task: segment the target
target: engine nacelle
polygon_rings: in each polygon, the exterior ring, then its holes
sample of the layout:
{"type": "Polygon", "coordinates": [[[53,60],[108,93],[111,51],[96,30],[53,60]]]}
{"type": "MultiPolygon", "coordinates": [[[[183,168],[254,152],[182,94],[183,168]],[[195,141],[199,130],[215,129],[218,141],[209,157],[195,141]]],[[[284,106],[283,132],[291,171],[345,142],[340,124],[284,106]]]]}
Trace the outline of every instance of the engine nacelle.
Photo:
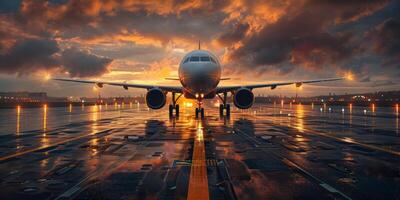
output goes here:
{"type": "Polygon", "coordinates": [[[161,90],[157,88],[149,89],[146,95],[146,103],[149,108],[154,109],[159,109],[163,107],[166,103],[166,97],[165,93],[161,90]]]}
{"type": "Polygon", "coordinates": [[[253,105],[254,101],[254,96],[253,92],[249,89],[245,88],[241,88],[237,90],[236,90],[233,97],[233,101],[235,106],[241,109],[247,109],[251,107],[253,105]]]}

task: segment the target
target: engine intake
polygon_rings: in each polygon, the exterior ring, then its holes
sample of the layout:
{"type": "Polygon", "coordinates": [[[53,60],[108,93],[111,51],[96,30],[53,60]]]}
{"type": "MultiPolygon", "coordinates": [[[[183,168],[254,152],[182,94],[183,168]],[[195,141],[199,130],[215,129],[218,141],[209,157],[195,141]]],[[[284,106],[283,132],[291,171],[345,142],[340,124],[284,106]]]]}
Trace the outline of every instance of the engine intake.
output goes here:
{"type": "Polygon", "coordinates": [[[157,88],[153,88],[148,91],[146,95],[146,103],[149,108],[154,109],[158,109],[162,108],[165,104],[166,102],[166,97],[165,93],[161,90],[157,88]]]}
{"type": "Polygon", "coordinates": [[[241,109],[247,109],[251,107],[253,105],[254,101],[254,96],[253,92],[249,89],[245,88],[241,88],[241,89],[236,90],[235,94],[234,92],[233,101],[235,106],[241,109]]]}

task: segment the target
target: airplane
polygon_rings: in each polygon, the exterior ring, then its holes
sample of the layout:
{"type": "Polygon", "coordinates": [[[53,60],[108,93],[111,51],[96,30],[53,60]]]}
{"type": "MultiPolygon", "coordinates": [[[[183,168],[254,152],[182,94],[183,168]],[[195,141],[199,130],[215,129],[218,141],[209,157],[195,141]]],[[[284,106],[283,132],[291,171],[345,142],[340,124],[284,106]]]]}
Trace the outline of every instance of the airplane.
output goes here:
{"type": "Polygon", "coordinates": [[[145,98],[147,106],[152,109],[161,109],[166,103],[167,93],[172,93],[172,104],[169,105],[169,115],[173,116],[175,110],[175,116],[179,116],[179,106],[177,102],[182,95],[186,98],[191,99],[196,99],[198,103],[195,113],[196,118],[200,117],[204,119],[204,109],[201,102],[205,99],[212,99],[217,96],[222,102],[219,107],[220,116],[224,116],[224,110],[226,116],[230,116],[230,106],[227,102],[228,93],[232,94],[234,105],[240,109],[248,109],[254,104],[254,94],[252,89],[269,87],[273,90],[279,86],[292,85],[299,87],[303,84],[343,80],[345,77],[310,80],[272,83],[262,84],[223,86],[218,86],[221,80],[227,80],[227,78],[221,78],[221,65],[217,57],[212,53],[208,51],[200,49],[200,42],[199,49],[192,51],[185,55],[180,63],[178,72],[179,78],[166,78],[170,80],[179,80],[182,86],[168,86],[160,85],[140,84],[122,83],[99,81],[56,78],[52,80],[94,84],[101,89],[104,85],[121,86],[125,89],[132,88],[137,88],[148,89],[145,98]]]}

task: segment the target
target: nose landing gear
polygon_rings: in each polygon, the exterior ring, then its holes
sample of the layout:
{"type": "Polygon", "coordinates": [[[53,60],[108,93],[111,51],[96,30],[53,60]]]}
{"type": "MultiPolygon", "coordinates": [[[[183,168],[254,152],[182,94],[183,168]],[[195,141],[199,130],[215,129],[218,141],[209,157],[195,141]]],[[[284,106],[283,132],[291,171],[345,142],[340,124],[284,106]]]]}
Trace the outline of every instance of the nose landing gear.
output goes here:
{"type": "Polygon", "coordinates": [[[199,114],[201,118],[204,118],[204,108],[196,108],[195,113],[196,118],[199,118],[199,114]]]}
{"type": "Polygon", "coordinates": [[[221,104],[220,105],[219,110],[220,116],[223,116],[224,114],[224,109],[226,112],[226,116],[230,116],[230,104],[227,104],[227,93],[225,92],[224,91],[223,96],[222,98],[219,94],[217,94],[220,99],[221,99],[223,103],[221,104]]]}
{"type": "Polygon", "coordinates": [[[179,117],[179,104],[178,106],[177,101],[182,95],[181,93],[176,99],[175,97],[175,93],[172,93],[172,104],[169,105],[169,116],[172,117],[174,113],[174,109],[175,111],[175,116],[178,117],[179,117]]]}
{"type": "Polygon", "coordinates": [[[198,101],[198,108],[195,109],[195,114],[196,118],[199,118],[199,114],[202,120],[204,117],[204,108],[202,108],[202,103],[200,99],[198,101]]]}

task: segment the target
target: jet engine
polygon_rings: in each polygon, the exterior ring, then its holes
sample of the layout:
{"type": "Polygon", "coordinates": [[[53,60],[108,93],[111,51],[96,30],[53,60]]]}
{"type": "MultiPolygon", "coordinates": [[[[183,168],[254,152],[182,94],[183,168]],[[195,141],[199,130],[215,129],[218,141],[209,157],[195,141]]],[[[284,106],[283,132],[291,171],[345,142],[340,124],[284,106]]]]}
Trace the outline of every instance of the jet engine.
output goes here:
{"type": "Polygon", "coordinates": [[[235,106],[241,109],[247,109],[251,107],[253,105],[254,101],[254,96],[253,92],[249,89],[245,88],[241,88],[237,90],[236,90],[233,97],[233,101],[235,106]]]}
{"type": "Polygon", "coordinates": [[[165,105],[166,101],[166,96],[164,92],[160,89],[156,88],[155,88],[148,90],[148,91],[146,95],[146,103],[149,108],[154,109],[159,109],[163,107],[165,105]]]}

